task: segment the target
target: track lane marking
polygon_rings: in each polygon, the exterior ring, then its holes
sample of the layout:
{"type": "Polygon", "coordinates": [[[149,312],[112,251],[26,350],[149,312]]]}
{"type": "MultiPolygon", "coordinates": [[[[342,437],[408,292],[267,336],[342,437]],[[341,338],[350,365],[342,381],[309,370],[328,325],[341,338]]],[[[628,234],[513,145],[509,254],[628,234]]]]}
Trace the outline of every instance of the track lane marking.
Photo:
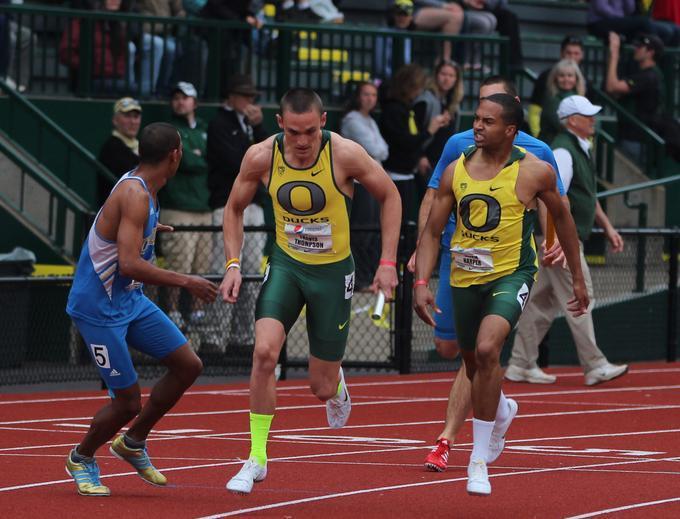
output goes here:
{"type": "MultiPolygon", "coordinates": [[[[216,514],[205,516],[201,516],[196,519],[219,519],[254,512],[258,512],[300,504],[327,500],[372,493],[428,486],[466,481],[468,477],[460,477],[441,480],[411,483],[378,487],[367,488],[344,492],[328,494],[286,501],[225,512],[220,512],[216,514]]],[[[489,478],[496,478],[521,475],[531,475],[550,472],[573,471],[577,471],[582,468],[614,466],[628,463],[624,462],[612,462],[608,463],[591,465],[578,465],[567,467],[560,467],[501,473],[493,474],[489,474],[489,478]]],[[[649,463],[649,460],[631,460],[631,464],[644,463],[649,463]]]]}
{"type": "MultiPolygon", "coordinates": [[[[302,460],[325,457],[334,457],[365,454],[377,454],[386,452],[418,450],[430,449],[430,446],[416,446],[408,447],[390,446],[390,448],[382,449],[370,449],[332,453],[321,453],[305,455],[271,458],[271,462],[295,460],[302,460]]],[[[671,429],[669,430],[642,431],[622,433],[584,435],[547,438],[533,438],[517,440],[508,440],[508,442],[525,442],[577,438],[615,436],[627,436],[651,434],[672,433],[680,432],[680,429],[671,429]]],[[[178,467],[161,468],[164,472],[168,472],[204,468],[210,468],[244,463],[239,459],[235,461],[178,467]]],[[[72,481],[71,479],[65,479],[5,487],[0,487],[1,492],[59,484],[72,481]]],[[[679,457],[670,457],[668,458],[648,458],[640,460],[630,459],[618,462],[613,464],[636,464],[642,462],[649,462],[680,461],[679,457]]],[[[137,472],[126,472],[106,475],[101,475],[101,478],[108,478],[132,475],[137,476],[137,472]]],[[[590,464],[583,467],[609,466],[607,464],[590,464]]],[[[469,444],[458,444],[457,447],[473,445],[469,444]]],[[[559,470],[565,470],[569,467],[560,467],[559,470]]],[[[582,456],[571,455],[573,457],[586,457],[582,456]]],[[[554,469],[539,469],[543,470],[556,470],[554,469]]],[[[73,444],[64,444],[68,447],[73,444]]],[[[593,459],[598,458],[593,455],[593,459]]],[[[165,440],[170,438],[161,438],[165,440]]],[[[562,455],[565,457],[570,455],[562,455]]]]}
{"type": "MultiPolygon", "coordinates": [[[[0,399],[0,405],[21,405],[39,403],[51,403],[96,400],[108,400],[111,398],[107,395],[99,395],[97,396],[47,398],[20,400],[4,400],[0,399]]],[[[361,382],[351,383],[352,387],[376,387],[396,385],[412,385],[438,383],[452,383],[453,377],[448,378],[438,378],[419,380],[387,381],[377,382],[361,382]]],[[[242,389],[234,389],[194,391],[187,391],[183,396],[218,395],[247,395],[249,390],[246,388],[242,389]]],[[[652,368],[648,369],[629,369],[627,375],[638,374],[667,373],[675,373],[680,372],[680,368],[652,368]]],[[[276,389],[282,391],[293,390],[308,390],[309,386],[308,385],[283,386],[276,389]]],[[[555,373],[559,377],[570,377],[583,376],[583,372],[579,370],[575,372],[555,373]]],[[[141,396],[145,398],[149,396],[149,392],[144,392],[141,396]]],[[[597,391],[595,388],[588,391],[597,391]]]]}
{"type": "Polygon", "coordinates": [[[675,498],[672,498],[645,502],[613,508],[605,509],[575,516],[568,517],[567,519],[584,519],[615,512],[631,510],[638,508],[680,501],[680,496],[675,498]]]}
{"type": "MultiPolygon", "coordinates": [[[[671,386],[658,386],[591,389],[568,390],[564,391],[515,393],[506,393],[507,397],[515,398],[537,396],[575,394],[591,394],[619,392],[658,391],[680,389],[680,384],[671,386]]],[[[394,404],[418,404],[428,402],[439,402],[448,401],[448,396],[442,397],[408,398],[397,400],[380,400],[372,402],[358,402],[354,404],[355,407],[394,404]]],[[[165,417],[179,417],[212,416],[245,413],[250,413],[249,408],[231,410],[173,413],[167,413],[165,417]]],[[[92,420],[91,416],[85,417],[64,417],[20,420],[0,422],[0,426],[9,425],[17,425],[31,423],[39,423],[61,421],[92,420]]],[[[305,405],[285,406],[277,407],[277,411],[325,408],[325,404],[309,404],[305,405]]],[[[680,405],[670,405],[666,407],[672,409],[680,406],[680,405]]],[[[596,401],[591,405],[599,405],[596,401]]],[[[654,408],[664,408],[658,406],[654,408]]]]}

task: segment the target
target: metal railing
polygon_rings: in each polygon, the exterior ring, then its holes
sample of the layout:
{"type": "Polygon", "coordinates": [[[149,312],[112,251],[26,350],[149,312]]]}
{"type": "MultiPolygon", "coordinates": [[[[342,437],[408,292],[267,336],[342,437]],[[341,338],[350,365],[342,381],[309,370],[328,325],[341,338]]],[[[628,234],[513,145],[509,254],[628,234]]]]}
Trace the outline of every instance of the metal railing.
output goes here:
{"type": "Polygon", "coordinates": [[[11,13],[20,30],[27,29],[35,37],[29,38],[23,62],[16,48],[17,75],[26,76],[26,92],[33,94],[97,96],[113,97],[127,94],[142,97],[167,94],[171,83],[179,79],[192,81],[198,88],[203,100],[219,100],[225,78],[233,72],[247,72],[253,75],[263,102],[277,102],[283,92],[292,86],[305,86],[317,90],[324,100],[331,103],[344,100],[348,84],[359,80],[384,78],[405,61],[405,48],[411,48],[411,60],[432,69],[445,41],[476,46],[487,69],[466,73],[466,92],[476,97],[475,82],[487,73],[504,74],[507,70],[508,38],[492,36],[451,36],[433,33],[360,27],[269,23],[257,31],[244,23],[191,18],[162,18],[129,14],[74,10],[41,6],[1,6],[0,12],[11,13]]]}
{"type": "MultiPolygon", "coordinates": [[[[596,299],[593,313],[600,347],[612,361],[662,359],[675,360],[678,345],[677,266],[680,233],[678,229],[621,229],[626,241],[623,254],[609,254],[605,264],[592,266],[591,271],[596,299]],[[640,240],[644,240],[646,284],[640,291],[635,278],[640,240]]],[[[52,381],[97,380],[98,376],[85,347],[64,311],[72,278],[39,278],[15,277],[0,280],[0,385],[52,381]]],[[[400,249],[400,282],[394,302],[387,305],[382,319],[375,321],[369,317],[376,297],[370,292],[356,291],[353,299],[350,334],[344,362],[349,367],[405,373],[419,371],[452,370],[455,364],[438,357],[434,348],[431,329],[416,317],[412,310],[412,277],[402,266],[414,244],[415,229],[405,228],[400,249]]],[[[262,276],[258,273],[246,273],[239,302],[234,306],[219,301],[199,308],[194,306],[188,294],[176,289],[145,287],[145,293],[173,318],[179,320],[180,326],[203,361],[206,375],[248,374],[252,357],[255,303],[262,276]]],[[[289,333],[285,349],[280,359],[282,377],[288,370],[306,367],[309,352],[304,311],[289,333]]],[[[163,370],[153,359],[134,353],[133,358],[140,376],[146,378],[157,376],[163,370]]],[[[562,349],[551,353],[553,363],[579,362],[562,349]]],[[[559,334],[560,322],[550,337],[561,343],[570,339],[559,334]]],[[[440,280],[435,275],[430,282],[431,289],[435,291],[440,280]]],[[[208,274],[207,278],[220,282],[220,274],[208,274]]],[[[165,250],[166,261],[171,251],[165,250]]]]}
{"type": "Polygon", "coordinates": [[[36,236],[53,248],[56,253],[69,263],[74,263],[89,225],[94,215],[86,202],[47,171],[27,161],[17,149],[9,145],[10,140],[4,135],[0,135],[0,153],[14,164],[14,168],[5,167],[1,175],[3,182],[3,188],[0,192],[0,204],[24,224],[33,231],[36,236]]]}
{"type": "Polygon", "coordinates": [[[0,119],[0,128],[32,156],[60,179],[70,188],[82,196],[84,200],[89,200],[87,194],[82,192],[82,184],[80,180],[84,177],[91,178],[100,177],[112,183],[116,182],[116,177],[87,150],[30,101],[10,88],[5,81],[0,81],[0,89],[7,97],[6,111],[0,119]],[[74,171],[78,173],[79,178],[73,176],[74,171]]]}
{"type": "MultiPolygon", "coordinates": [[[[597,195],[598,200],[604,201],[613,196],[624,195],[624,204],[629,208],[638,211],[638,228],[645,229],[647,225],[648,204],[643,201],[636,201],[631,200],[631,193],[666,185],[676,183],[680,181],[680,174],[662,179],[634,184],[599,192],[597,195]]],[[[635,287],[635,292],[643,292],[645,289],[645,272],[646,240],[643,234],[638,239],[636,252],[635,287]]]]}

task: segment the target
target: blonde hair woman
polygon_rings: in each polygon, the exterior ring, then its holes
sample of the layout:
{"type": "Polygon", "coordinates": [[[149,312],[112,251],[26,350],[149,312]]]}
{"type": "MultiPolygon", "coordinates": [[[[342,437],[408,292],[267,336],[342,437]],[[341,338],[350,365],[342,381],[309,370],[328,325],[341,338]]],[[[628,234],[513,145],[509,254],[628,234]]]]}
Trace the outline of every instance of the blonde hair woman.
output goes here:
{"type": "Polygon", "coordinates": [[[572,95],[579,95],[584,96],[586,91],[586,81],[578,65],[573,61],[564,59],[559,61],[552,69],[549,74],[547,80],[547,88],[546,97],[543,103],[543,109],[541,115],[541,119],[539,139],[549,144],[561,129],[559,119],[557,115],[557,108],[563,99],[572,95]]]}

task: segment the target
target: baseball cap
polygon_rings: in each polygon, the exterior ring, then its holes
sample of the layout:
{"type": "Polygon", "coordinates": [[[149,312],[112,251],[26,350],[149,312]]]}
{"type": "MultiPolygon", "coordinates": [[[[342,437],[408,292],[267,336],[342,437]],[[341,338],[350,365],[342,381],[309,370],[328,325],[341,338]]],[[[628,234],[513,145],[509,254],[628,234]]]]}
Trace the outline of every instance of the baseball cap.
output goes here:
{"type": "Polygon", "coordinates": [[[412,15],[414,10],[413,0],[395,0],[394,4],[393,9],[396,13],[403,13],[408,15],[412,15]]]}
{"type": "Polygon", "coordinates": [[[181,81],[174,85],[172,90],[172,94],[177,92],[181,92],[185,95],[189,97],[197,98],[197,91],[193,84],[189,82],[181,81]]]}
{"type": "Polygon", "coordinates": [[[597,114],[601,111],[602,107],[598,105],[593,105],[586,97],[578,95],[573,95],[568,97],[567,97],[560,102],[557,112],[558,117],[561,119],[574,115],[593,116],[597,114]]]}
{"type": "Polygon", "coordinates": [[[664,51],[664,45],[661,39],[657,36],[653,34],[641,34],[633,40],[633,46],[644,46],[651,50],[655,51],[655,59],[658,59],[664,51]]]}
{"type": "Polygon", "coordinates": [[[113,114],[120,113],[125,113],[133,111],[137,111],[142,112],[141,106],[137,100],[131,97],[124,97],[119,99],[114,103],[113,110],[113,114]]]}

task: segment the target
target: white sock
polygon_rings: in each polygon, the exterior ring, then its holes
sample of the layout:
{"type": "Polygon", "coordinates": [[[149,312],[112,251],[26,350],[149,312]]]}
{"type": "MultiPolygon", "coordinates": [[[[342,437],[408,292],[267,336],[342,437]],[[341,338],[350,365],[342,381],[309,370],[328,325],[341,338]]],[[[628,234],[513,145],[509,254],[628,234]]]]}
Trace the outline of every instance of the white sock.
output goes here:
{"type": "Polygon", "coordinates": [[[490,439],[496,421],[485,421],[473,418],[473,448],[470,460],[478,460],[487,461],[490,439]]]}
{"type": "Polygon", "coordinates": [[[501,391],[495,419],[496,422],[503,421],[508,418],[509,412],[509,405],[507,399],[502,391],[501,391]]]}
{"type": "Polygon", "coordinates": [[[310,7],[310,2],[308,1],[302,1],[297,4],[297,8],[300,10],[309,9],[310,7]]]}
{"type": "Polygon", "coordinates": [[[294,0],[286,0],[282,3],[281,7],[284,11],[285,10],[292,8],[294,5],[294,0]]]}

